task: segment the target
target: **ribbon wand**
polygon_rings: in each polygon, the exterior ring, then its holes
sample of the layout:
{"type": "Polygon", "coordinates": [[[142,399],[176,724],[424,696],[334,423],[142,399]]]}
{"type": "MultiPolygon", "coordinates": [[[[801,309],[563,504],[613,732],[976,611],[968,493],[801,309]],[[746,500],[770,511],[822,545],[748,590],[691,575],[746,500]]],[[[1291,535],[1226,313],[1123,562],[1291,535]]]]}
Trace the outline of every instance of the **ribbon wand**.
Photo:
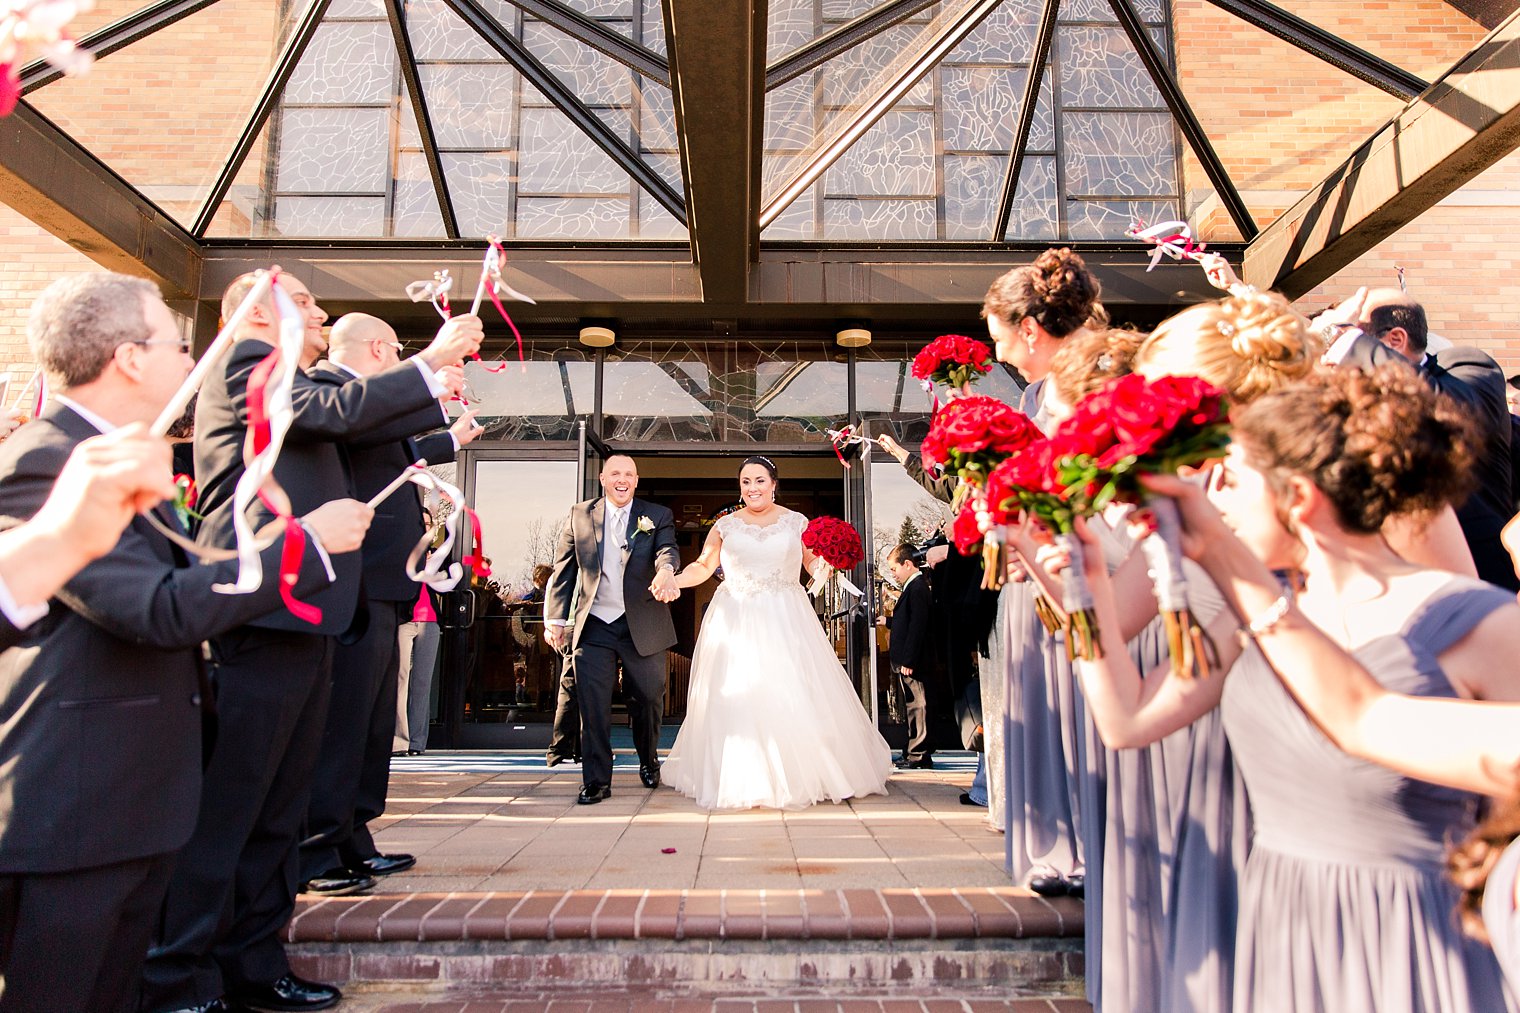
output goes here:
{"type": "Polygon", "coordinates": [[[371,510],[375,509],[394,492],[411,480],[414,473],[420,470],[425,470],[427,463],[425,459],[421,459],[405,469],[385,487],[371,498],[366,504],[371,510]]]}
{"type": "Polygon", "coordinates": [[[219,363],[235,341],[235,337],[247,315],[268,295],[280,270],[277,266],[260,273],[260,277],[238,308],[226,322],[209,347],[151,426],[150,432],[157,437],[164,437],[172,425],[179,418],[212,369],[219,363]]]}

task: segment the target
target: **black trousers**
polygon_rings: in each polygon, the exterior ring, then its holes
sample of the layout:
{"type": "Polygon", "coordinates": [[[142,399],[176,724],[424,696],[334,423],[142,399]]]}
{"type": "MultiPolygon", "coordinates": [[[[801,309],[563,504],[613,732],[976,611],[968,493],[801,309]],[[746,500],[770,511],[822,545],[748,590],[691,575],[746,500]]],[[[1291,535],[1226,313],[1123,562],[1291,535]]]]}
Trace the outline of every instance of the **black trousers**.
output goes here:
{"type": "Polygon", "coordinates": [[[364,633],[355,643],[335,645],[332,668],[332,693],[300,851],[300,881],[305,882],[338,868],[354,866],[377,853],[366,825],[385,811],[392,743],[395,731],[399,657],[399,628],[405,603],[369,599],[369,623],[364,633]]]}
{"type": "Polygon", "coordinates": [[[665,651],[647,656],[637,653],[624,615],[609,624],[587,612],[572,661],[581,717],[582,783],[608,785],[612,780],[611,701],[619,661],[624,669],[623,687],[630,713],[631,731],[641,764],[657,766],[659,737],[667,675],[665,651]]]}
{"type": "Polygon", "coordinates": [[[567,658],[562,665],[557,694],[555,715],[553,721],[551,740],[547,749],[547,755],[565,760],[579,760],[581,756],[581,719],[573,667],[567,658]]]}
{"type": "Polygon", "coordinates": [[[321,635],[242,627],[212,640],[217,669],[220,737],[205,776],[196,830],[178,858],[144,970],[144,1010],[172,1009],[207,1003],[242,985],[276,980],[290,970],[279,935],[293,912],[297,881],[297,853],[324,727],[331,685],[333,639],[321,635]]]}
{"type": "Polygon", "coordinates": [[[97,867],[56,873],[0,874],[0,1011],[7,1013],[73,1013],[84,1010],[103,1013],[132,1013],[138,1008],[141,967],[175,859],[172,852],[97,867]]]}
{"type": "Polygon", "coordinates": [[[929,733],[927,721],[927,698],[925,681],[898,668],[898,672],[903,684],[908,728],[908,737],[903,756],[910,761],[918,761],[932,753],[929,743],[929,733]]]}

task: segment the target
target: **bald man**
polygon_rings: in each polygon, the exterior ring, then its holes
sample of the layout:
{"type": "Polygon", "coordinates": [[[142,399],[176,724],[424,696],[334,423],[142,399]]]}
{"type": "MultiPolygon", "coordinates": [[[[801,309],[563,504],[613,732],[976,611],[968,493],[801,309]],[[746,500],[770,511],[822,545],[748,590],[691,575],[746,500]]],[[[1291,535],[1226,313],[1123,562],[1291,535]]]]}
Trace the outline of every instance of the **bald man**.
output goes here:
{"type": "MultiPolygon", "coordinates": [[[[338,644],[334,655],[332,698],[307,817],[306,837],[302,843],[300,879],[309,894],[330,895],[354,892],[355,884],[411,867],[416,859],[407,854],[380,854],[366,825],[385,811],[391,747],[395,724],[399,659],[398,626],[410,617],[422,587],[405,576],[406,558],[424,532],[420,497],[416,486],[406,485],[379,505],[362,549],[364,602],[369,624],[355,640],[338,644]]],[[[447,430],[414,437],[415,426],[391,425],[347,437],[342,443],[357,498],[367,501],[413,462],[446,463],[482,432],[471,409],[447,430]]],[[[371,315],[354,312],[338,319],[328,337],[328,357],[307,370],[312,380],[338,388],[397,366],[403,348],[391,326],[371,315]]],[[[437,426],[448,425],[447,413],[438,407],[437,426]]]]}
{"type": "Polygon", "coordinates": [[[1368,368],[1389,360],[1401,360],[1416,368],[1435,389],[1457,401],[1478,426],[1481,438],[1475,467],[1478,486],[1455,511],[1480,578],[1515,591],[1520,585],[1499,536],[1513,509],[1511,426],[1503,371],[1494,359],[1477,348],[1443,342],[1440,349],[1432,347],[1424,307],[1396,287],[1369,290],[1361,306],[1358,322],[1363,331],[1340,364],[1368,368]]]}

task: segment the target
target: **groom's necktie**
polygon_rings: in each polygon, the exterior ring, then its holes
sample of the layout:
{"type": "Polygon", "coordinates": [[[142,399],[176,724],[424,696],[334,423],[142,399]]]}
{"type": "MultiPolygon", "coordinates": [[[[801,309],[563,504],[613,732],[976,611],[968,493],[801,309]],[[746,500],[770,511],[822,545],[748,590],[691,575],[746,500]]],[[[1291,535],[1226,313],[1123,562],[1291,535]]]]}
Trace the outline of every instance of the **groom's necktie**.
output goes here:
{"type": "Polygon", "coordinates": [[[625,613],[623,580],[623,547],[626,543],[627,508],[615,508],[608,502],[605,506],[601,548],[601,576],[591,611],[596,617],[610,623],[625,613]]]}

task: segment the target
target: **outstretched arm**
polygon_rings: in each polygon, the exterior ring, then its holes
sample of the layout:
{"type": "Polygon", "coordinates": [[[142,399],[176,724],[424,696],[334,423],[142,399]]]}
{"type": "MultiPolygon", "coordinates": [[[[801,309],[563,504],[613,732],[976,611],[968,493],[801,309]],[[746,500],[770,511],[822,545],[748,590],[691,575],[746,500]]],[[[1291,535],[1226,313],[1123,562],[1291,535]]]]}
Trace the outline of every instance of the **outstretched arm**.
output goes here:
{"type": "Polygon", "coordinates": [[[719,567],[723,538],[716,525],[708,533],[701,555],[676,575],[675,582],[678,588],[688,588],[697,586],[707,581],[719,567]]]}

